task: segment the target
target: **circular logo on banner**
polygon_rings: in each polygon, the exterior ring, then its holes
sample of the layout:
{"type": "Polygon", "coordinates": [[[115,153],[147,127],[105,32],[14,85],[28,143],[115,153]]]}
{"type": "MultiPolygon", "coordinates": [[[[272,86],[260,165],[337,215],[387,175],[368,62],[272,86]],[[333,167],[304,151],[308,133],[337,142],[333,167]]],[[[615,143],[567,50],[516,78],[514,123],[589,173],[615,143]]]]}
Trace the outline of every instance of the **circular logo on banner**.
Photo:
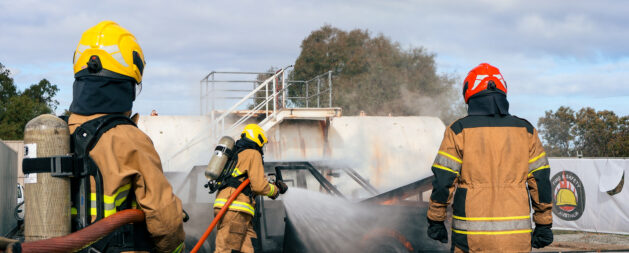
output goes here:
{"type": "Polygon", "coordinates": [[[551,178],[551,182],[553,191],[553,206],[552,210],[555,215],[564,220],[571,221],[579,219],[582,215],[585,207],[585,193],[582,182],[577,175],[569,171],[560,171],[551,178]]]}

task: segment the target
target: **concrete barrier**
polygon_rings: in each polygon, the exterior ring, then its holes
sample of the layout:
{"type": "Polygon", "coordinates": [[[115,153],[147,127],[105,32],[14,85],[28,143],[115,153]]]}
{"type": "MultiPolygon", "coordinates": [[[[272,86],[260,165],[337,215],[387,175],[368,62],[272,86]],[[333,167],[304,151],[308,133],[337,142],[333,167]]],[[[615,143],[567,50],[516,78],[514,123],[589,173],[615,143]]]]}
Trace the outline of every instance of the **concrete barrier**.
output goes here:
{"type": "MultiPolygon", "coordinates": [[[[430,166],[434,159],[441,141],[445,127],[441,120],[435,117],[367,117],[335,117],[329,121],[303,120],[286,120],[268,132],[269,143],[265,149],[265,160],[297,160],[324,161],[329,164],[354,168],[380,190],[387,190],[431,175],[430,166]]],[[[139,121],[139,127],[151,137],[160,156],[165,171],[187,171],[196,165],[207,165],[213,148],[213,140],[209,139],[210,125],[210,118],[205,116],[142,116],[139,121]]]]}
{"type": "Polygon", "coordinates": [[[278,127],[271,129],[270,134],[266,160],[304,160],[325,161],[330,165],[349,167],[355,169],[372,184],[381,191],[390,189],[431,175],[430,167],[438,150],[445,128],[440,119],[433,117],[338,117],[331,120],[326,134],[325,122],[319,121],[293,120],[284,122],[278,127]]]}
{"type": "Polygon", "coordinates": [[[17,182],[22,185],[24,185],[24,175],[22,172],[22,162],[21,162],[24,156],[24,141],[22,140],[3,140],[4,143],[15,152],[17,153],[17,182]]]}
{"type": "Polygon", "coordinates": [[[211,149],[210,130],[211,122],[209,116],[141,116],[138,122],[138,127],[146,133],[150,137],[160,156],[164,171],[185,171],[190,169],[195,165],[206,164],[209,160],[208,155],[211,149]]]}
{"type": "Polygon", "coordinates": [[[17,222],[14,216],[14,210],[17,204],[17,153],[15,152],[0,140],[0,217],[0,237],[11,231],[16,226],[17,222]]]}
{"type": "MultiPolygon", "coordinates": [[[[209,116],[141,116],[138,121],[138,127],[150,137],[160,156],[164,171],[189,171],[193,166],[200,165],[205,165],[209,162],[210,156],[214,149],[214,144],[216,140],[211,139],[211,120],[209,116]]],[[[244,123],[256,123],[252,119],[244,123]]],[[[230,134],[236,135],[241,129],[230,134]]],[[[230,125],[228,121],[226,126],[230,125]]]]}

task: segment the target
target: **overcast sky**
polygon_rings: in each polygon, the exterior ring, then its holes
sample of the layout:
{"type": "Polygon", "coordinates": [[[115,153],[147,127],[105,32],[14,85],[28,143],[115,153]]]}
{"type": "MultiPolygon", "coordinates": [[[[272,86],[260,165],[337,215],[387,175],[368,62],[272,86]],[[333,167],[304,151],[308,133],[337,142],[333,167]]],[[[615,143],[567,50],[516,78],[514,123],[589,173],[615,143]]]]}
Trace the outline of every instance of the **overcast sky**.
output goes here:
{"type": "Polygon", "coordinates": [[[147,63],[142,91],[134,106],[135,111],[146,115],[154,108],[162,115],[182,114],[191,115],[199,114],[199,80],[212,70],[257,71],[293,64],[300,53],[300,43],[310,32],[328,24],[346,30],[367,29],[375,35],[382,34],[399,43],[405,48],[422,47],[435,54],[439,73],[457,75],[459,84],[470,69],[484,61],[499,67],[508,84],[511,113],[526,118],[535,123],[547,111],[565,105],[578,109],[587,106],[615,111],[618,115],[629,115],[629,86],[626,81],[629,77],[629,2],[621,1],[377,1],[107,1],[19,1],[0,0],[0,62],[11,70],[20,90],[46,77],[60,88],[58,113],[69,107],[72,97],[72,55],[83,31],[103,20],[113,20],[134,33],[144,51],[147,63]]]}

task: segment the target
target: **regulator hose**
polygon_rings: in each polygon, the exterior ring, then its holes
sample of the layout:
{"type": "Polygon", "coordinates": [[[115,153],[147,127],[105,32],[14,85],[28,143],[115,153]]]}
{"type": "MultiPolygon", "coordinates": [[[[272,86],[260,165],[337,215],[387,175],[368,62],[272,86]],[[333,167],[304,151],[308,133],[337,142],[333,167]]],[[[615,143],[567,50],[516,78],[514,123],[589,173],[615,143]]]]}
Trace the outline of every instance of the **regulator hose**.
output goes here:
{"type": "Polygon", "coordinates": [[[44,253],[48,252],[53,253],[72,252],[80,250],[99,240],[123,225],[130,223],[141,222],[145,221],[145,215],[143,211],[136,209],[126,209],[118,212],[106,218],[100,220],[89,226],[68,235],[41,240],[17,244],[12,244],[7,247],[7,250],[16,249],[26,253],[37,253],[41,252],[44,253]]]}
{"type": "Polygon", "coordinates": [[[24,210],[19,210],[20,207],[24,205],[25,202],[23,201],[17,205],[14,210],[14,218],[18,221],[23,221],[24,219],[23,217],[19,217],[19,213],[22,212],[24,212],[24,210]]]}
{"type": "Polygon", "coordinates": [[[231,204],[247,185],[248,185],[250,181],[248,178],[242,182],[236,190],[229,198],[225,204],[220,210],[218,214],[214,218],[200,239],[195,246],[190,252],[195,253],[199,250],[218,222],[226,212],[231,204]]]}

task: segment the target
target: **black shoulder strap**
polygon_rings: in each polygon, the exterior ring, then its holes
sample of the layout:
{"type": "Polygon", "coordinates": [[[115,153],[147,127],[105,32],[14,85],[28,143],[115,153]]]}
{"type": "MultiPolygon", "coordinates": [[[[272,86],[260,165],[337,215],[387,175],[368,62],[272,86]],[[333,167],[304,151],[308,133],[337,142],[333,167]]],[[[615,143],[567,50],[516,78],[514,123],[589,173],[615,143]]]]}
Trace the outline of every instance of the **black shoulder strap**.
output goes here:
{"type": "MultiPolygon", "coordinates": [[[[224,170],[221,174],[217,180],[219,183],[218,189],[219,191],[228,187],[238,188],[242,182],[239,180],[242,178],[248,178],[248,174],[246,173],[240,175],[235,177],[231,176],[238,161],[238,157],[241,152],[248,149],[253,149],[251,148],[235,148],[233,155],[230,160],[229,168],[224,170]]],[[[249,197],[253,201],[253,193],[251,189],[251,185],[247,185],[243,190],[242,193],[249,197]]]]}
{"type": "Polygon", "coordinates": [[[81,152],[84,154],[88,154],[94,147],[100,138],[104,133],[118,125],[127,124],[137,127],[133,121],[130,118],[123,115],[111,114],[113,115],[106,115],[86,122],[77,128],[73,134],[73,138],[75,152],[81,152]]]}
{"type": "Polygon", "coordinates": [[[74,201],[78,206],[76,207],[79,218],[79,228],[84,227],[91,223],[91,208],[96,208],[96,220],[104,219],[103,180],[99,169],[93,160],[89,157],[89,153],[94,147],[105,132],[119,125],[126,124],[135,126],[135,123],[129,118],[123,115],[112,114],[99,117],[86,122],[82,124],[75,130],[71,137],[71,145],[75,158],[82,163],[83,167],[77,178],[72,181],[74,197],[74,201]],[[90,199],[91,193],[90,180],[89,175],[94,177],[96,193],[96,207],[91,207],[90,199]]]}
{"type": "MultiPolygon", "coordinates": [[[[96,193],[96,206],[92,207],[88,204],[76,208],[84,213],[83,217],[91,220],[90,208],[96,208],[96,220],[104,219],[103,181],[101,172],[93,160],[89,156],[90,151],[95,147],[102,135],[118,125],[132,125],[138,127],[130,118],[123,115],[106,115],[86,122],[76,129],[72,136],[72,143],[73,151],[77,158],[81,160],[85,169],[80,178],[73,182],[73,187],[76,187],[77,203],[89,203],[92,201],[87,201],[81,202],[80,199],[87,200],[90,195],[90,184],[89,175],[94,177],[96,193]]],[[[91,245],[81,252],[90,252],[94,249],[101,252],[115,252],[139,250],[152,252],[145,223],[134,223],[125,225],[117,229],[105,237],[95,242],[91,245]]],[[[120,206],[124,209],[129,209],[134,198],[133,190],[131,191],[125,202],[120,206]]],[[[92,222],[88,220],[84,220],[80,223],[86,225],[92,222]]]]}

